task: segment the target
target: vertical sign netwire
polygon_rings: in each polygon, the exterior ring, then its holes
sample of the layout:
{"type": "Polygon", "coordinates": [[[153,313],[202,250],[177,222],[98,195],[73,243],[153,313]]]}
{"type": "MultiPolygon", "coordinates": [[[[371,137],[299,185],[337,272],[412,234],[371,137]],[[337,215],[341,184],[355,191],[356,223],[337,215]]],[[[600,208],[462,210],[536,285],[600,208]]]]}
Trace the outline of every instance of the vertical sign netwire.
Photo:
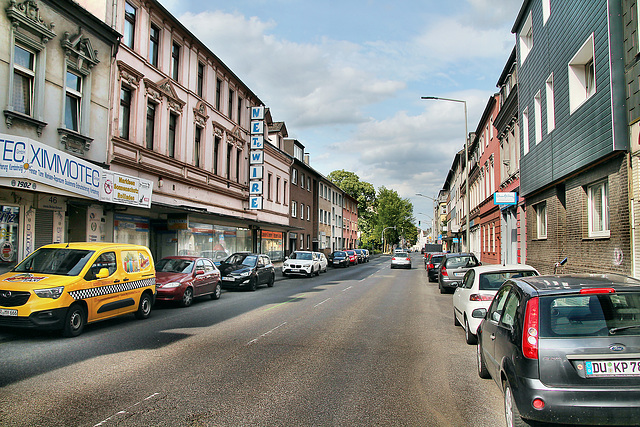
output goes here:
{"type": "Polygon", "coordinates": [[[249,209],[254,210],[258,210],[262,209],[263,195],[264,140],[264,106],[251,107],[250,136],[251,141],[250,146],[249,166],[250,168],[250,192],[249,209]]]}

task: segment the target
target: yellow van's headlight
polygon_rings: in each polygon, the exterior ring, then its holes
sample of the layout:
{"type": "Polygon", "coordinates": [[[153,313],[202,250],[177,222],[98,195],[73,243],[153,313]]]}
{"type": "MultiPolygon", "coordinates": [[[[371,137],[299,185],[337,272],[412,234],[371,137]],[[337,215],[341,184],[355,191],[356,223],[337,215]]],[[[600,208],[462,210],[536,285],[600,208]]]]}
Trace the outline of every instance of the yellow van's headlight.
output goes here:
{"type": "Polygon", "coordinates": [[[34,290],[34,292],[38,297],[43,298],[48,298],[55,299],[59,298],[62,294],[64,290],[64,286],[59,287],[43,289],[38,289],[34,290]]]}

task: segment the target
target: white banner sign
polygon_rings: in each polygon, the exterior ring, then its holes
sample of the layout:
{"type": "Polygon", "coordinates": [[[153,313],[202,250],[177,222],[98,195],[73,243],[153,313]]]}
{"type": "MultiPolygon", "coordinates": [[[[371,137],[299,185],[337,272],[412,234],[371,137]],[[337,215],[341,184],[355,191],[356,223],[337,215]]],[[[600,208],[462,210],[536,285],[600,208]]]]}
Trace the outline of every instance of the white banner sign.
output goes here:
{"type": "Polygon", "coordinates": [[[153,183],[148,180],[136,177],[125,175],[110,171],[104,170],[102,176],[102,184],[100,190],[100,200],[115,203],[140,207],[150,208],[153,183]]]}

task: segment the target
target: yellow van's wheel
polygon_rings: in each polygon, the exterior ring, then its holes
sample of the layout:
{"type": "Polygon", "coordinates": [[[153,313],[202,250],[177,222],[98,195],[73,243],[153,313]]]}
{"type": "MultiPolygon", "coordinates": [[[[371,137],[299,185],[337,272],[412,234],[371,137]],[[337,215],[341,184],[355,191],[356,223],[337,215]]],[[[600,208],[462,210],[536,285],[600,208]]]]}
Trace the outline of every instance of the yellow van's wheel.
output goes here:
{"type": "Polygon", "coordinates": [[[73,303],[69,308],[65,317],[65,321],[63,331],[63,336],[68,337],[75,337],[81,334],[86,323],[86,313],[84,307],[78,303],[73,303]]]}
{"type": "Polygon", "coordinates": [[[145,319],[149,317],[151,312],[152,302],[151,296],[146,291],[141,297],[138,309],[135,313],[135,317],[140,320],[145,319]]]}

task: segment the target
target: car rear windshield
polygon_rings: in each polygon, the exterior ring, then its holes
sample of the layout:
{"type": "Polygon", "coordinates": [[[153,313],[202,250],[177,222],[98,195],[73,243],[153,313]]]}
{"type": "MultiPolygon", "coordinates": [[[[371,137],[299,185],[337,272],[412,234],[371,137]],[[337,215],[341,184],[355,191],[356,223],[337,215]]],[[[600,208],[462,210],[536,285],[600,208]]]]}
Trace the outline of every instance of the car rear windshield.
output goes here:
{"type": "Polygon", "coordinates": [[[408,257],[408,253],[406,252],[397,252],[393,255],[396,257],[402,258],[403,257],[408,257]]]}
{"type": "Polygon", "coordinates": [[[430,262],[435,265],[440,264],[443,258],[443,256],[433,256],[430,258],[430,262]]]}
{"type": "Polygon", "coordinates": [[[533,276],[537,275],[536,271],[527,270],[525,271],[503,271],[491,273],[484,273],[480,274],[479,281],[479,290],[496,290],[508,279],[513,278],[533,276]]]}
{"type": "Polygon", "coordinates": [[[192,260],[165,258],[167,259],[161,259],[156,265],[156,271],[159,272],[182,273],[191,273],[194,263],[192,260]]]}
{"type": "Polygon", "coordinates": [[[60,248],[42,248],[32,254],[16,267],[13,271],[18,272],[24,272],[44,274],[50,274],[70,276],[78,276],[95,251],[60,248]]]}
{"type": "Polygon", "coordinates": [[[623,292],[618,293],[591,295],[550,296],[540,298],[540,337],[572,337],[626,335],[640,335],[640,292],[623,292]]]}
{"type": "Polygon", "coordinates": [[[456,268],[473,267],[477,265],[476,261],[473,257],[469,256],[455,256],[447,259],[445,266],[448,268],[456,268]]]}

